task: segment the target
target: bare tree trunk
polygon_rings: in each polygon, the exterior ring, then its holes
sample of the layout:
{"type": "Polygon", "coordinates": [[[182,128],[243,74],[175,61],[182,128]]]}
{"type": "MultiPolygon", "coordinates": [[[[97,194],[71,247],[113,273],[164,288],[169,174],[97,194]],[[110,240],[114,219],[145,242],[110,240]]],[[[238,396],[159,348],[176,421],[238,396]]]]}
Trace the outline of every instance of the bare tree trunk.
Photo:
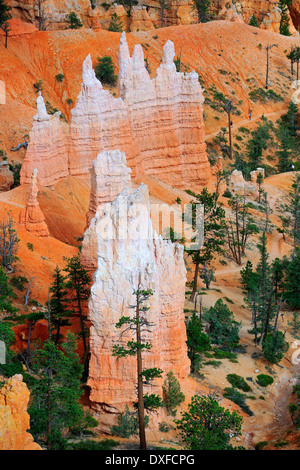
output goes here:
{"type": "MultiPolygon", "coordinates": [[[[140,447],[143,451],[147,449],[145,429],[144,403],[143,390],[142,364],[142,357],[141,350],[139,347],[137,350],[137,364],[138,386],[138,407],[139,427],[140,447]]],[[[136,330],[136,334],[137,344],[141,344],[140,316],[139,305],[139,299],[137,299],[136,316],[137,326],[136,330]]]]}
{"type": "Polygon", "coordinates": [[[193,283],[193,289],[190,298],[191,301],[195,301],[194,300],[197,290],[198,284],[199,266],[199,262],[198,262],[196,263],[195,264],[195,269],[193,283]]]}

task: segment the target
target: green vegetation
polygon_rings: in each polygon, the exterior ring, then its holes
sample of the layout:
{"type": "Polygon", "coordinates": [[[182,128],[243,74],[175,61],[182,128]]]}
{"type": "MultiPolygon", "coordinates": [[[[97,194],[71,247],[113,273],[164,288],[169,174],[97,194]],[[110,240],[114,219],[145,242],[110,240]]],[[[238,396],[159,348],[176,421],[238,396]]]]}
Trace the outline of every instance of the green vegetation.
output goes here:
{"type": "Polygon", "coordinates": [[[261,374],[257,376],[257,382],[260,386],[265,387],[272,384],[274,381],[273,377],[272,377],[269,375],[263,374],[261,374]]]}
{"type": "Polygon", "coordinates": [[[95,72],[97,79],[101,81],[101,83],[110,85],[114,86],[116,83],[118,77],[115,74],[115,69],[111,56],[106,56],[99,58],[98,56],[97,61],[97,63],[95,67],[95,72]]]}
{"type": "Polygon", "coordinates": [[[236,412],[231,413],[220,406],[217,400],[209,396],[208,397],[197,395],[192,397],[192,400],[188,407],[188,411],[182,414],[182,419],[176,421],[177,428],[185,444],[185,449],[198,450],[232,450],[233,446],[229,443],[232,433],[239,435],[241,431],[242,417],[236,412]]]}
{"type": "Polygon", "coordinates": [[[233,374],[228,374],[226,377],[228,381],[232,386],[233,388],[237,388],[245,392],[247,392],[251,391],[251,389],[249,385],[247,383],[244,378],[236,374],[232,373],[233,374]]]}
{"type": "Polygon", "coordinates": [[[72,29],[78,29],[82,27],[83,27],[83,25],[80,19],[76,14],[75,12],[69,12],[71,13],[67,14],[65,18],[69,28],[72,29]]]}
{"type": "Polygon", "coordinates": [[[172,416],[176,416],[177,412],[177,408],[185,401],[185,396],[181,390],[180,384],[174,375],[174,374],[171,370],[167,375],[167,377],[164,382],[163,388],[163,392],[164,396],[163,400],[167,410],[167,414],[172,416]]]}

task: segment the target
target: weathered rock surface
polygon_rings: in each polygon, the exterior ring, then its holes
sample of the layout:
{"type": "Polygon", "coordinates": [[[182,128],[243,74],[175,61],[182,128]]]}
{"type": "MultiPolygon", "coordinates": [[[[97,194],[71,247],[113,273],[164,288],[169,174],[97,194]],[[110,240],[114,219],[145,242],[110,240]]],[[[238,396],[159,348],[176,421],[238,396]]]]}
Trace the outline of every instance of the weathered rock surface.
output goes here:
{"type": "Polygon", "coordinates": [[[9,167],[9,163],[7,161],[4,161],[0,162],[0,191],[9,191],[14,182],[14,176],[12,172],[9,167]]]}
{"type": "Polygon", "coordinates": [[[43,237],[45,236],[49,236],[49,233],[42,210],[40,208],[37,198],[38,193],[37,180],[37,169],[35,168],[32,173],[31,181],[30,190],[28,201],[25,209],[20,212],[19,221],[20,224],[24,224],[27,231],[34,234],[34,235],[43,237]]]}
{"type": "Polygon", "coordinates": [[[126,154],[128,164],[132,171],[133,178],[145,174],[182,189],[210,185],[210,166],[206,154],[205,135],[202,105],[204,100],[197,73],[177,73],[173,60],[175,54],[173,42],[168,41],[163,48],[163,56],[161,65],[157,70],[157,77],[151,80],[144,63],[143,49],[139,44],[135,47],[131,58],[124,32],[121,37],[119,51],[119,98],[115,98],[108,91],[103,89],[93,70],[91,56],[87,57],[83,64],[83,81],[77,103],[71,113],[70,127],[62,123],[58,116],[49,116],[45,110],[41,96],[37,97],[38,113],[34,121],[27,153],[21,172],[21,183],[29,183],[33,167],[39,170],[39,183],[45,186],[51,186],[69,174],[79,176],[88,174],[99,152],[118,149],[126,154]]]}
{"type": "Polygon", "coordinates": [[[30,133],[30,140],[21,171],[21,184],[30,184],[33,170],[37,167],[39,184],[46,186],[52,186],[69,174],[68,163],[69,130],[68,125],[61,120],[58,113],[50,116],[47,112],[43,98],[40,92],[37,101],[37,113],[33,119],[33,127],[30,133]]]}
{"type": "MultiPolygon", "coordinates": [[[[137,289],[140,280],[142,289],[152,289],[153,293],[149,301],[149,309],[145,314],[152,327],[147,327],[143,333],[143,340],[151,342],[152,350],[144,353],[144,368],[155,367],[163,369],[165,375],[171,369],[178,378],[183,379],[188,376],[190,367],[187,355],[186,336],[183,313],[186,272],[183,257],[183,249],[180,245],[164,240],[153,231],[150,216],[149,194],[147,186],[142,184],[135,190],[128,188],[121,193],[114,202],[106,205],[102,218],[93,219],[96,226],[98,257],[97,271],[94,275],[89,304],[89,318],[92,323],[90,339],[91,354],[88,384],[91,390],[90,397],[92,408],[96,411],[100,422],[107,431],[116,419],[116,413],[123,411],[126,404],[131,405],[136,399],[136,359],[132,357],[118,359],[112,355],[112,348],[117,343],[125,346],[132,337],[132,333],[128,332],[120,338],[120,331],[114,326],[123,315],[133,316],[133,310],[128,307],[134,304],[133,291],[137,289]],[[129,209],[123,213],[124,205],[129,209]]],[[[162,394],[160,378],[156,383],[156,388],[148,384],[145,388],[145,392],[162,394]]]]}
{"type": "Polygon", "coordinates": [[[98,220],[102,215],[105,205],[110,202],[114,201],[123,189],[131,187],[131,170],[126,166],[126,155],[118,150],[113,151],[107,151],[99,153],[93,164],[91,171],[91,188],[89,209],[87,215],[87,227],[82,244],[81,257],[82,264],[94,274],[97,267],[97,246],[96,225],[98,220]]]}
{"type": "Polygon", "coordinates": [[[0,390],[0,450],[42,450],[40,446],[34,442],[31,434],[27,432],[29,428],[29,415],[27,411],[27,407],[29,399],[29,390],[22,380],[22,375],[14,375],[13,377],[9,378],[0,390]]]}
{"type": "Polygon", "coordinates": [[[243,175],[241,171],[235,169],[231,174],[229,178],[229,180],[228,189],[235,194],[249,196],[255,193],[256,193],[256,188],[251,181],[251,183],[245,181],[243,175]]]}

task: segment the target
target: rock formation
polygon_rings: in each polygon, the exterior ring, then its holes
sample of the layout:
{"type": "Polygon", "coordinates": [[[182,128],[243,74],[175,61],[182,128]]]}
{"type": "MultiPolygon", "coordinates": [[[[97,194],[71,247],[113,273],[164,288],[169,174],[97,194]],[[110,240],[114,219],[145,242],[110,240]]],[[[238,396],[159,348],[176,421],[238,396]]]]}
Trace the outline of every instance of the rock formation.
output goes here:
{"type": "Polygon", "coordinates": [[[0,389],[0,450],[42,450],[40,446],[33,441],[33,436],[26,431],[29,429],[29,415],[27,411],[27,407],[29,399],[29,392],[27,386],[22,381],[22,375],[16,375],[6,380],[6,382],[0,389]]]}
{"type": "Polygon", "coordinates": [[[9,191],[14,182],[14,176],[12,172],[9,167],[9,163],[7,161],[4,161],[0,162],[0,191],[9,191]]]}
{"type": "Polygon", "coordinates": [[[260,174],[264,177],[263,178],[265,177],[265,172],[264,168],[259,168],[261,167],[257,168],[257,169],[250,172],[251,183],[256,185],[257,179],[258,174],[260,174]]]}
{"type": "Polygon", "coordinates": [[[30,190],[28,201],[25,209],[21,211],[19,218],[19,223],[24,224],[27,231],[34,234],[34,235],[43,237],[45,236],[49,236],[48,228],[47,227],[43,213],[40,208],[37,198],[38,191],[37,182],[37,169],[35,168],[32,173],[31,181],[30,190]]]}
{"type": "MultiPolygon", "coordinates": [[[[90,400],[103,429],[107,432],[116,419],[117,413],[123,411],[126,404],[131,405],[136,399],[136,359],[133,357],[118,359],[112,355],[112,348],[116,343],[124,345],[133,337],[130,331],[120,338],[120,331],[114,326],[123,315],[133,316],[133,311],[128,307],[134,304],[133,291],[137,289],[139,280],[143,289],[152,289],[153,293],[148,303],[147,319],[155,327],[147,327],[142,338],[151,343],[153,349],[144,353],[144,368],[153,367],[161,368],[166,375],[171,369],[180,380],[188,376],[190,367],[187,355],[186,336],[183,313],[186,273],[183,256],[183,246],[164,240],[153,231],[150,215],[149,195],[147,186],[142,184],[135,190],[128,188],[123,190],[116,200],[106,205],[102,217],[93,219],[96,229],[98,255],[97,259],[98,265],[94,275],[89,304],[89,318],[92,324],[90,336],[90,344],[91,354],[88,384],[90,388],[90,400]]],[[[144,393],[162,393],[160,378],[155,387],[147,385],[144,393]]]]}
{"type": "Polygon", "coordinates": [[[126,166],[126,155],[118,150],[113,151],[107,151],[99,153],[93,164],[91,171],[91,188],[89,209],[87,215],[87,227],[84,236],[81,253],[81,262],[87,269],[94,273],[97,267],[97,248],[96,225],[98,220],[101,216],[106,204],[115,200],[122,190],[131,186],[131,170],[126,166]]]}
{"type": "Polygon", "coordinates": [[[250,183],[245,181],[242,172],[236,169],[231,173],[231,174],[229,178],[228,185],[228,189],[233,193],[239,195],[249,196],[254,194],[257,192],[255,187],[252,182],[250,183]]]}
{"type": "Polygon", "coordinates": [[[43,98],[40,92],[36,101],[37,105],[37,113],[34,117],[33,122],[33,127],[30,133],[30,140],[22,167],[21,172],[21,184],[30,184],[33,170],[37,167],[38,171],[39,183],[44,186],[54,186],[60,180],[69,175],[68,162],[69,130],[67,124],[63,123],[60,118],[58,112],[51,116],[47,112],[43,98]]]}
{"type": "Polygon", "coordinates": [[[32,169],[36,167],[39,171],[39,183],[46,186],[52,186],[69,174],[80,176],[88,174],[97,155],[104,150],[119,150],[125,152],[134,179],[137,175],[153,176],[164,182],[183,189],[209,185],[210,181],[210,167],[206,153],[205,136],[202,105],[204,100],[197,73],[177,73],[173,60],[175,55],[173,42],[168,41],[163,48],[163,58],[156,77],[151,80],[144,63],[143,49],[139,44],[135,47],[131,58],[124,32],[121,36],[119,51],[119,98],[115,98],[108,91],[103,89],[93,70],[91,56],[87,57],[83,64],[83,81],[77,103],[71,113],[70,127],[62,123],[58,116],[49,116],[45,111],[41,95],[37,99],[38,111],[30,136],[30,142],[21,172],[21,183],[29,184],[32,169]]]}

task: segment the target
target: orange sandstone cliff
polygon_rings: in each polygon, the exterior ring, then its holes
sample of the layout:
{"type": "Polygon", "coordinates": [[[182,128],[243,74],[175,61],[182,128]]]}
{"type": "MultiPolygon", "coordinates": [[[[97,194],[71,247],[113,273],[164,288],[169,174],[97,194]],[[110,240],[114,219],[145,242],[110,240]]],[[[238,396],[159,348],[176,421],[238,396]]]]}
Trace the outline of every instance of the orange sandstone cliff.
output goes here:
{"type": "Polygon", "coordinates": [[[27,412],[27,407],[29,399],[29,392],[27,386],[22,381],[22,375],[14,375],[13,377],[9,378],[0,390],[0,450],[42,450],[40,446],[34,442],[32,436],[27,431],[29,428],[29,415],[27,412]]]}

